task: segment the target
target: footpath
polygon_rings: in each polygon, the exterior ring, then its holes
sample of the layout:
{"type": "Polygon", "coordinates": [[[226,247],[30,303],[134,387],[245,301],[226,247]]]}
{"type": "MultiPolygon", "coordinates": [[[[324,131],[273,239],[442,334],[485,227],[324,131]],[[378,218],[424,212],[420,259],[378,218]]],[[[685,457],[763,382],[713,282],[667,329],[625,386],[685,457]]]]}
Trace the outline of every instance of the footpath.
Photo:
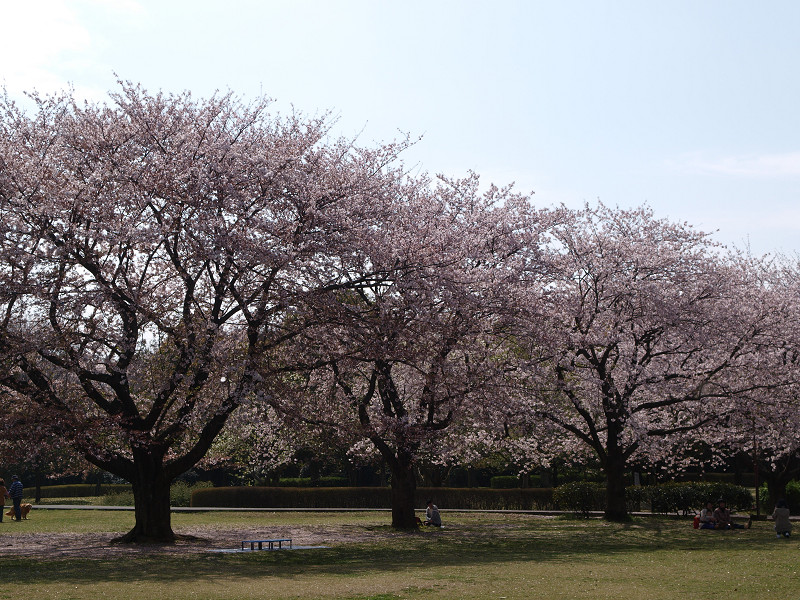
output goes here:
{"type": "MultiPolygon", "coordinates": [[[[211,511],[228,512],[341,512],[390,512],[391,508],[302,508],[262,507],[258,508],[242,507],[172,507],[171,511],[176,513],[183,512],[207,512],[211,511]]],[[[551,517],[574,515],[574,511],[512,510],[453,509],[446,512],[451,513],[486,513],[509,514],[525,514],[534,516],[551,517]]],[[[32,509],[57,510],[95,510],[118,511],[134,511],[134,506],[109,506],[87,505],[57,504],[35,504],[32,509]]],[[[686,519],[690,520],[694,518],[694,514],[684,515],[652,513],[648,512],[632,512],[629,516],[638,517],[652,517],[686,519]]],[[[600,518],[605,514],[601,511],[591,511],[586,515],[591,518],[600,518]]],[[[734,513],[732,517],[738,520],[747,520],[750,515],[734,513]]],[[[791,521],[800,521],[800,517],[792,516],[791,521]]],[[[760,520],[766,520],[766,515],[760,515],[760,520]]]]}

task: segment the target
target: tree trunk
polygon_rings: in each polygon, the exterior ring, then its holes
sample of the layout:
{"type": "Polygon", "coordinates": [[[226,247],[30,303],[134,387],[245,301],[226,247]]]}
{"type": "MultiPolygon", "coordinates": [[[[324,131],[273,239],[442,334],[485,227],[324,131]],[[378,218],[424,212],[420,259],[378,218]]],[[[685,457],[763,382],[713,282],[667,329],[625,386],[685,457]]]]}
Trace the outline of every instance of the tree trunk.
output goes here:
{"type": "Polygon", "coordinates": [[[37,470],[35,474],[35,503],[39,504],[41,501],[41,497],[42,477],[41,473],[37,470]]]}
{"type": "Polygon", "coordinates": [[[609,448],[605,465],[605,470],[607,479],[605,519],[611,521],[626,521],[630,518],[627,510],[625,478],[625,460],[620,450],[616,448],[609,448]]]}
{"type": "Polygon", "coordinates": [[[392,527],[398,529],[411,529],[417,527],[415,511],[415,503],[416,481],[412,465],[410,461],[401,458],[391,462],[391,493],[392,527]]]}
{"type": "Polygon", "coordinates": [[[790,456],[782,458],[776,463],[771,463],[763,461],[758,465],[760,474],[763,482],[767,484],[767,490],[769,494],[769,501],[768,506],[764,507],[767,513],[770,513],[779,499],[786,499],[787,492],[786,487],[789,482],[797,478],[800,473],[800,462],[794,454],[790,456]]]}
{"type": "Polygon", "coordinates": [[[146,453],[138,453],[134,452],[134,465],[135,475],[132,482],[135,507],[135,524],[132,530],[117,540],[123,542],[146,543],[174,543],[176,537],[171,527],[170,488],[171,481],[167,478],[162,459],[146,453]]]}
{"type": "MultiPolygon", "coordinates": [[[[763,507],[768,514],[773,510],[777,501],[781,499],[786,499],[786,489],[787,485],[792,478],[788,476],[782,476],[766,473],[768,474],[764,474],[764,478],[769,496],[768,506],[763,507]]],[[[760,492],[756,489],[756,493],[760,492]]]]}

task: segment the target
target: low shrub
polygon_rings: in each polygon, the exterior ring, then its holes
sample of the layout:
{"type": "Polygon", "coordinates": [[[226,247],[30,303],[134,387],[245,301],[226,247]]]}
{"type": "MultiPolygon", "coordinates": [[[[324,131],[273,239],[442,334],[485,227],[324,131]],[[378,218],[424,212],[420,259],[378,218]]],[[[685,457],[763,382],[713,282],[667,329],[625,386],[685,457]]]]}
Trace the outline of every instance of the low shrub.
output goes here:
{"type": "MultiPolygon", "coordinates": [[[[95,496],[99,496],[130,490],[130,484],[101,484],[99,487],[99,493],[97,484],[65,484],[63,485],[41,486],[40,493],[40,498],[73,498],[95,496]]],[[[26,493],[33,493],[34,487],[26,488],[26,493]]]]}
{"type": "MultiPolygon", "coordinates": [[[[626,501],[629,511],[638,510],[642,504],[649,504],[651,512],[663,514],[692,514],[702,508],[707,500],[716,501],[723,497],[731,510],[750,510],[753,500],[752,496],[746,488],[723,482],[688,482],[686,483],[668,483],[649,486],[630,486],[626,488],[626,501]]],[[[556,509],[570,511],[584,516],[593,511],[604,511],[606,506],[606,489],[604,484],[588,482],[575,482],[559,486],[554,492],[553,498],[556,509]]]]}
{"type": "Polygon", "coordinates": [[[191,507],[271,508],[385,508],[389,502],[389,488],[350,488],[344,487],[332,488],[269,487],[255,486],[241,486],[237,487],[220,487],[195,490],[191,496],[191,507]]]}
{"type": "Polygon", "coordinates": [[[800,514],[800,481],[794,480],[788,483],[786,487],[786,500],[792,513],[795,514],[800,514]]]}
{"type": "MultiPolygon", "coordinates": [[[[527,486],[521,482],[522,486],[536,488],[547,487],[542,485],[543,478],[539,475],[529,475],[527,478],[527,486]]],[[[524,478],[521,480],[524,482],[524,478]]]]}
{"type": "MultiPolygon", "coordinates": [[[[795,515],[800,514],[800,481],[792,480],[786,485],[786,495],[784,499],[786,500],[792,514],[795,515]]],[[[763,506],[771,506],[779,499],[771,499],[766,484],[763,484],[759,492],[759,497],[760,501],[763,506]]]]}
{"type": "Polygon", "coordinates": [[[724,482],[686,482],[684,483],[667,483],[644,487],[645,499],[650,503],[652,512],[663,514],[691,514],[701,509],[708,500],[715,503],[722,497],[731,510],[742,510],[749,511],[753,503],[753,496],[747,488],[724,482]]]}
{"type": "MultiPolygon", "coordinates": [[[[191,484],[184,481],[176,481],[170,488],[170,505],[174,507],[189,507],[191,502],[191,496],[193,491],[213,486],[210,482],[198,482],[191,484]]],[[[122,489],[98,498],[97,503],[106,506],[134,506],[134,496],[130,486],[122,486],[128,489],[122,489]]]]}
{"type": "MultiPolygon", "coordinates": [[[[432,498],[439,507],[454,510],[562,510],[584,515],[594,511],[604,511],[606,506],[606,484],[594,482],[573,482],[554,488],[418,488],[415,501],[418,506],[424,506],[426,498],[432,498]]],[[[190,505],[196,507],[277,508],[389,508],[391,501],[389,487],[232,487],[206,488],[192,487],[190,505]]],[[[671,483],[648,486],[631,486],[626,489],[626,501],[629,512],[641,510],[642,505],[650,505],[651,512],[665,514],[690,514],[700,509],[706,501],[723,497],[732,510],[750,510],[753,498],[746,488],[727,483],[695,482],[691,483],[671,483]]]]}
{"type": "Polygon", "coordinates": [[[319,477],[318,483],[314,485],[310,477],[281,478],[278,483],[278,487],[345,487],[349,486],[349,480],[343,477],[327,476],[319,477]]]}
{"type": "Polygon", "coordinates": [[[211,482],[204,481],[200,481],[190,484],[184,481],[175,481],[170,488],[170,505],[174,507],[187,507],[191,506],[191,495],[194,490],[214,487],[211,482]]]}
{"type": "MultiPolygon", "coordinates": [[[[254,487],[225,487],[195,490],[192,494],[191,507],[287,508],[347,508],[362,509],[391,507],[390,488],[381,487],[304,488],[254,487]]],[[[464,509],[491,510],[552,510],[553,505],[552,498],[553,492],[551,488],[503,489],[469,488],[417,488],[415,505],[423,507],[427,498],[431,498],[439,507],[453,510],[464,509]]]]}
{"type": "Polygon", "coordinates": [[[418,505],[423,505],[426,498],[431,497],[438,506],[454,509],[491,510],[553,510],[553,488],[521,488],[517,487],[502,489],[472,488],[421,488],[417,490],[418,505]]]}
{"type": "Polygon", "coordinates": [[[558,510],[571,511],[576,514],[586,516],[593,511],[604,511],[606,504],[606,486],[602,483],[582,481],[575,481],[556,487],[553,494],[553,503],[558,510]]]}
{"type": "Polygon", "coordinates": [[[671,482],[649,486],[644,496],[650,505],[651,512],[663,514],[676,513],[687,514],[696,507],[702,507],[708,498],[706,494],[701,494],[702,497],[698,498],[698,487],[694,482],[680,483],[671,482]]]}

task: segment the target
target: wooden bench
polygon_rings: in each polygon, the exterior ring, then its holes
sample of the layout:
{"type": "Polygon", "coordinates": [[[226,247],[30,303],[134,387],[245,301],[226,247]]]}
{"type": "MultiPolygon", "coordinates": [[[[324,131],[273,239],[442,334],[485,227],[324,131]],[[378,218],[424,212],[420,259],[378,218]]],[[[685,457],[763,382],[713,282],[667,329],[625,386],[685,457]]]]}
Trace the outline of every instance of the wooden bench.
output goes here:
{"type": "Polygon", "coordinates": [[[291,550],[292,546],[292,538],[276,538],[274,539],[244,540],[241,543],[241,550],[245,549],[246,544],[250,544],[250,550],[255,550],[256,543],[258,546],[258,550],[263,550],[266,543],[268,551],[276,549],[275,546],[277,543],[277,549],[281,549],[283,543],[288,543],[291,550]]]}

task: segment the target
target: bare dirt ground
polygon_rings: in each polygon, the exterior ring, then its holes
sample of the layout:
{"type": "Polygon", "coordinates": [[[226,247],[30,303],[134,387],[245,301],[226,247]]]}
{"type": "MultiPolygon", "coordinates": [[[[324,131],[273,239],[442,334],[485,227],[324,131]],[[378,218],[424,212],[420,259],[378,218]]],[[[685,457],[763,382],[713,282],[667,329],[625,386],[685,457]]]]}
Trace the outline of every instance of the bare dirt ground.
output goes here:
{"type": "MultiPolygon", "coordinates": [[[[167,545],[145,544],[120,544],[112,541],[124,532],[99,534],[93,533],[14,533],[10,535],[0,535],[0,557],[21,556],[56,558],[107,558],[142,555],[162,555],[230,551],[241,549],[241,540],[258,539],[292,538],[293,547],[314,546],[328,546],[336,544],[364,542],[388,536],[386,531],[372,532],[363,528],[341,526],[309,527],[273,527],[262,531],[250,529],[182,528],[175,533],[182,537],[175,544],[167,545]]],[[[4,522],[3,527],[16,527],[16,524],[4,522]]]]}

